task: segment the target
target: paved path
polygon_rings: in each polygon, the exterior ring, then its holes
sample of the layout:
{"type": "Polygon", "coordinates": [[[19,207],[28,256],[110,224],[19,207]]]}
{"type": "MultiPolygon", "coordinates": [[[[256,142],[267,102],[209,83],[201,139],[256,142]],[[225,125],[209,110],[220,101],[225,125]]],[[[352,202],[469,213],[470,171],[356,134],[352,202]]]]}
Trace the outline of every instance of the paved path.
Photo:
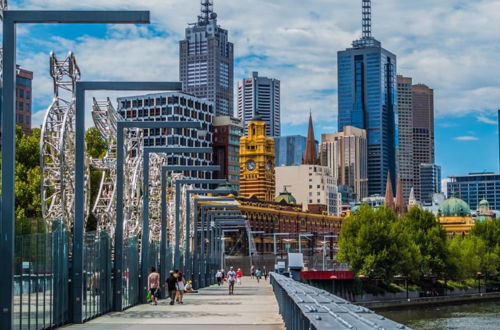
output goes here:
{"type": "Polygon", "coordinates": [[[163,300],[156,306],[142,305],[131,308],[123,312],[111,313],[81,325],[71,325],[64,329],[94,329],[98,330],[111,329],[129,330],[144,329],[158,330],[163,329],[178,329],[182,330],[201,329],[205,330],[214,329],[231,329],[284,330],[283,320],[278,312],[277,302],[269,282],[261,281],[259,285],[255,280],[245,277],[241,286],[236,286],[234,295],[230,296],[227,293],[227,284],[220,287],[214,286],[200,290],[198,294],[185,294],[184,305],[169,305],[168,301],[163,300]]]}

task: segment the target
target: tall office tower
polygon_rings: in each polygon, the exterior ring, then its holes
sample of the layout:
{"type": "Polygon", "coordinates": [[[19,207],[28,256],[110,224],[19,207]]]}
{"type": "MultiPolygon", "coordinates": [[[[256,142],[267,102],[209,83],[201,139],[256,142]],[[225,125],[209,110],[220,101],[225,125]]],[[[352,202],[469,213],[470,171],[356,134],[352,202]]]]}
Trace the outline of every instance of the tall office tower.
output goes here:
{"type": "Polygon", "coordinates": [[[355,194],[358,201],[368,196],[367,143],[366,131],[352,126],[345,126],[343,132],[332,134],[323,134],[320,148],[321,152],[321,165],[326,166],[332,169],[334,177],[338,179],[337,183],[339,187],[344,186],[350,187],[355,194]]]}
{"type": "Polygon", "coordinates": [[[282,166],[291,166],[300,165],[306,148],[306,137],[298,135],[291,136],[283,136],[274,138],[275,142],[276,164],[277,167],[282,166]]]}
{"type": "Polygon", "coordinates": [[[415,184],[416,188],[415,193],[417,200],[421,200],[423,197],[420,190],[420,164],[434,164],[435,160],[434,133],[434,93],[432,89],[422,84],[412,85],[413,121],[413,142],[414,170],[415,184]]]}
{"type": "Polygon", "coordinates": [[[363,0],[363,33],[362,38],[353,42],[352,47],[338,53],[338,132],[342,131],[345,126],[353,126],[367,131],[368,149],[368,193],[372,195],[376,194],[385,195],[385,185],[388,173],[391,173],[391,181],[395,190],[394,183],[396,183],[396,154],[398,139],[396,123],[397,111],[396,66],[396,55],[381,47],[381,43],[371,35],[371,0],[363,0]]]}
{"type": "Polygon", "coordinates": [[[242,120],[246,136],[249,123],[258,111],[259,116],[266,122],[266,134],[270,137],[280,137],[280,80],[258,76],[258,72],[253,72],[249,77],[238,82],[237,117],[242,120]]]}
{"type": "Polygon", "coordinates": [[[498,130],[499,136],[499,146],[498,144],[499,150],[499,167],[500,165],[500,108],[498,111],[498,126],[499,132],[498,130]]]}
{"type": "Polygon", "coordinates": [[[17,66],[16,71],[16,124],[20,126],[23,130],[25,134],[31,134],[31,126],[32,106],[32,88],[33,72],[20,68],[20,66],[17,66]]]}
{"type": "Polygon", "coordinates": [[[198,18],[198,22],[190,25],[186,30],[186,36],[185,40],[180,41],[180,79],[183,84],[183,91],[208,100],[214,103],[217,116],[233,116],[234,89],[233,88],[234,81],[233,72],[234,65],[233,54],[233,44],[228,41],[228,31],[217,25],[217,15],[213,10],[213,0],[201,0],[201,14],[198,18]]]}
{"type": "MultiPolygon", "coordinates": [[[[212,126],[214,111],[212,103],[188,94],[177,92],[166,92],[161,93],[124,97],[117,98],[118,106],[118,112],[125,120],[132,121],[143,121],[147,120],[158,121],[198,121],[202,123],[202,129],[148,129],[144,130],[144,146],[166,146],[199,147],[212,147],[213,139],[213,126],[212,126]],[[198,134],[201,132],[205,134],[198,134]]],[[[212,165],[212,154],[179,154],[168,156],[168,165],[212,165]]],[[[183,174],[188,177],[203,178],[211,178],[211,174],[207,172],[203,173],[196,171],[186,172],[183,174]]]]}
{"type": "Polygon", "coordinates": [[[405,203],[408,203],[411,190],[415,188],[416,181],[415,180],[414,152],[413,131],[413,118],[412,85],[412,78],[399,75],[397,76],[398,94],[398,127],[399,135],[398,172],[403,188],[403,196],[405,203]]]}
{"type": "Polygon", "coordinates": [[[226,116],[220,116],[214,118],[213,124],[214,128],[214,141],[213,146],[214,164],[220,166],[222,170],[214,172],[214,177],[217,179],[226,179],[229,184],[237,191],[239,190],[240,173],[239,160],[240,139],[243,134],[243,128],[239,119],[226,116]]]}
{"type": "Polygon", "coordinates": [[[420,200],[423,206],[428,206],[432,204],[433,195],[437,193],[441,193],[441,167],[437,165],[433,164],[420,164],[420,192],[421,196],[420,200]]]}

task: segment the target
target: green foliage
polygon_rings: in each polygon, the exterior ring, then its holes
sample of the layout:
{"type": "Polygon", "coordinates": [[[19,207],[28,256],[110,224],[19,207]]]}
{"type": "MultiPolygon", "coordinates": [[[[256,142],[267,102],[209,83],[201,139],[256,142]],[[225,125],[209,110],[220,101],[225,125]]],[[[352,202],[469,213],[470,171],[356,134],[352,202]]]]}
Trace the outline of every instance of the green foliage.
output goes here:
{"type": "Polygon", "coordinates": [[[397,218],[390,209],[382,209],[374,210],[364,204],[357,213],[344,220],[340,235],[338,260],[349,264],[352,270],[357,274],[388,283],[397,275],[406,277],[415,282],[421,281],[428,277],[462,281],[469,279],[475,279],[479,273],[490,278],[500,274],[500,220],[482,222],[475,225],[468,237],[449,238],[445,230],[432,213],[414,207],[403,217],[397,218]]]}
{"type": "Polygon", "coordinates": [[[340,261],[349,263],[354,272],[368,277],[390,281],[398,273],[412,274],[412,264],[419,262],[420,256],[417,248],[410,240],[406,231],[398,222],[394,212],[386,208],[375,210],[364,204],[356,214],[349,217],[343,222],[339,243],[340,249],[338,257],[340,261]]]}
{"type": "Polygon", "coordinates": [[[90,127],[86,132],[85,136],[86,142],[86,148],[87,152],[90,157],[95,159],[104,157],[107,147],[106,142],[101,135],[98,130],[94,127],[90,127]]]}
{"type": "Polygon", "coordinates": [[[33,129],[31,136],[26,135],[19,126],[16,129],[16,160],[15,179],[16,185],[15,189],[16,203],[16,218],[19,220],[24,218],[28,218],[32,219],[41,217],[41,202],[40,189],[41,185],[40,162],[40,128],[33,129]]]}

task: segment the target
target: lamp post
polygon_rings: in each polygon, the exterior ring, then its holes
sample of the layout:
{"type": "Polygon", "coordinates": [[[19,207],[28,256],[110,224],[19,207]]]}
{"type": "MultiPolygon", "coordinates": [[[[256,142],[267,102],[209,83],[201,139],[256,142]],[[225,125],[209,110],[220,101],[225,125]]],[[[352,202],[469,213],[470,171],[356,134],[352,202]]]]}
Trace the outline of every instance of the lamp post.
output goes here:
{"type": "MultiPolygon", "coordinates": [[[[16,95],[16,32],[18,24],[58,24],[62,23],[75,24],[84,23],[95,24],[150,24],[149,11],[14,11],[3,11],[3,80],[1,104],[2,148],[2,183],[0,231],[0,249],[5,267],[0,276],[0,329],[12,329],[13,311],[14,248],[15,232],[15,169],[16,95]]],[[[73,317],[73,322],[79,323],[83,322],[82,306],[83,284],[83,261],[72,270],[73,289],[70,306],[73,317]]],[[[81,241],[74,242],[76,249],[81,249],[72,257],[83,260],[83,226],[75,229],[75,233],[82,237],[81,241]]],[[[75,168],[83,170],[83,162],[75,168]]]]}
{"type": "Polygon", "coordinates": [[[481,272],[477,272],[478,284],[478,293],[481,293],[481,282],[480,282],[482,274],[481,272]]]}
{"type": "Polygon", "coordinates": [[[323,248],[323,270],[325,270],[325,265],[326,259],[325,261],[326,251],[326,238],[336,238],[339,236],[337,235],[323,235],[323,242],[322,240],[323,248]]]}
{"type": "MultiPolygon", "coordinates": [[[[253,266],[253,252],[251,250],[251,244],[250,239],[248,243],[249,247],[250,263],[251,265],[249,266],[253,266]]],[[[250,231],[250,236],[253,240],[253,234],[265,234],[265,231],[250,231]]],[[[262,242],[261,243],[263,246],[262,242]]]]}

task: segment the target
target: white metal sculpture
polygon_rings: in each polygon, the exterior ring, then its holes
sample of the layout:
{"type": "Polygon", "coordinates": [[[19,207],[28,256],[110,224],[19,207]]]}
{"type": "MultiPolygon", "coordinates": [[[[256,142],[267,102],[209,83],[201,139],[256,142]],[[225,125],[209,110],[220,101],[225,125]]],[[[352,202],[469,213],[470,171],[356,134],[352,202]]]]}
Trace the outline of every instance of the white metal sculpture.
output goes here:
{"type": "MultiPolygon", "coordinates": [[[[74,189],[75,145],[75,93],[76,81],[80,79],[80,71],[74,55],[71,51],[63,61],[57,59],[54,53],[50,53],[50,73],[53,79],[54,95],[52,103],[48,109],[42,127],[40,145],[41,169],[41,180],[42,184],[41,195],[43,217],[48,221],[62,219],[67,229],[72,227],[74,215],[74,189]]],[[[88,205],[89,177],[88,167],[85,163],[86,172],[85,207],[85,213],[87,216],[89,209],[88,205]]]]}

